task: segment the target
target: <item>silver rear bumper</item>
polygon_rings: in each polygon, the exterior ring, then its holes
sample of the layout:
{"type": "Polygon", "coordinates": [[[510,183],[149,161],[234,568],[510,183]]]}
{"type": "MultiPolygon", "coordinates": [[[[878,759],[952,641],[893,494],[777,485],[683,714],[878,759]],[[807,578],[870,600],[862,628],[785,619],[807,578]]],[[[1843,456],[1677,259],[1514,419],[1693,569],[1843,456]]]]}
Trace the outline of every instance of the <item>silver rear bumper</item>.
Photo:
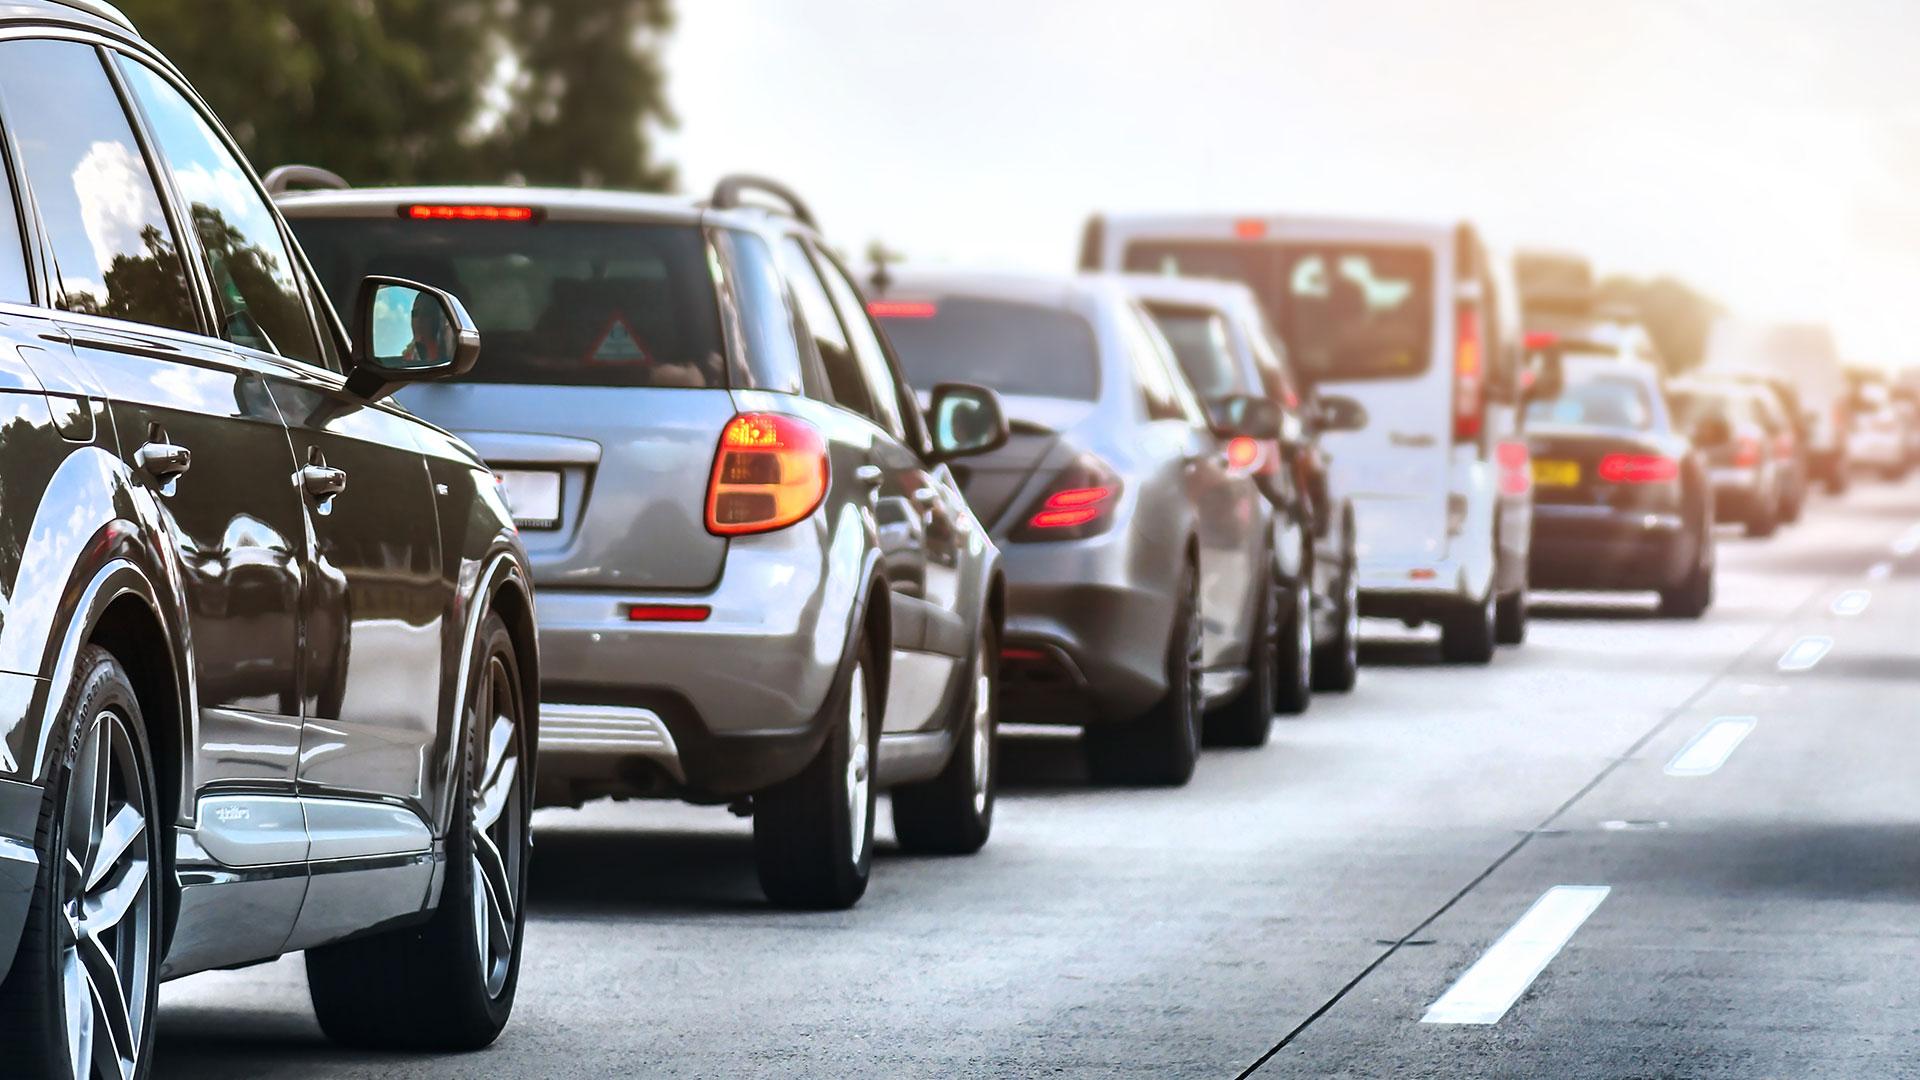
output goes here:
{"type": "Polygon", "coordinates": [[[576,755],[628,755],[648,758],[660,764],[677,782],[686,782],[678,748],[669,728],[655,711],[643,708],[603,705],[541,704],[539,744],[543,760],[576,755]]]}

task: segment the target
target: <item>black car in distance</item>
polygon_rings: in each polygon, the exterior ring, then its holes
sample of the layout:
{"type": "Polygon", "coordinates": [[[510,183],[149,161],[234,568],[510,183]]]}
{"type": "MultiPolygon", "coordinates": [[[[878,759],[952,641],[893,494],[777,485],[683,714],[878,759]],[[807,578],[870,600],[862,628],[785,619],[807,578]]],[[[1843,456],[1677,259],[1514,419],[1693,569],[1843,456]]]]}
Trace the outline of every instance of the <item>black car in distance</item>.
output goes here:
{"type": "Polygon", "coordinates": [[[539,672],[526,560],[491,473],[465,445],[384,400],[397,385],[461,373],[475,362],[480,338],[457,300],[398,278],[368,278],[348,334],[243,157],[176,70],[109,5],[15,0],[0,8],[0,536],[0,984],[0,1075],[74,1079],[149,1075],[160,980],[305,950],[315,1012],[328,1035],[358,1045],[473,1048],[492,1042],[511,1012],[521,951],[539,672]]]}

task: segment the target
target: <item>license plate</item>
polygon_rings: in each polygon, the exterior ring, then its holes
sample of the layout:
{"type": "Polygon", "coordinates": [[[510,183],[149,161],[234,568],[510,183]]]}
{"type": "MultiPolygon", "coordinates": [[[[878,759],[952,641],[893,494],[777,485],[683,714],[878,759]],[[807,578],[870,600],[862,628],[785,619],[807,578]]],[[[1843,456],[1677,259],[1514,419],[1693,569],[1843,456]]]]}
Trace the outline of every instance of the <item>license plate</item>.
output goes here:
{"type": "Polygon", "coordinates": [[[1535,485],[1539,487],[1576,487],[1580,481],[1580,467],[1577,461],[1535,460],[1532,465],[1532,474],[1535,485]]]}
{"type": "Polygon", "coordinates": [[[558,471],[538,470],[501,470],[497,475],[516,524],[522,528],[539,529],[553,529],[559,525],[561,496],[561,475],[558,471]]]}

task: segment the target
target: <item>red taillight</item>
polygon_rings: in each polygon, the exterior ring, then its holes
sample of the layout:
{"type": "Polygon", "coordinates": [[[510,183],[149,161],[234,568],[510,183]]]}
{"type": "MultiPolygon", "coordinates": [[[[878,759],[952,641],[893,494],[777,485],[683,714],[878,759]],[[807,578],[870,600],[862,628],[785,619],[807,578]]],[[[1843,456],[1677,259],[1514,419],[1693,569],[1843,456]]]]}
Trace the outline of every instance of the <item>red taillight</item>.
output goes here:
{"type": "Polygon", "coordinates": [[[1121,479],[1103,462],[1091,455],[1085,455],[1060,473],[1047,493],[1028,513],[1026,519],[1013,535],[1014,540],[1069,540],[1093,536],[1111,527],[1121,491],[1121,479]]]}
{"type": "Polygon", "coordinates": [[[1679,464],[1676,460],[1661,455],[1649,454],[1611,453],[1603,456],[1598,463],[1597,474],[1605,482],[1619,484],[1658,483],[1672,480],[1678,476],[1679,464]]]}
{"type": "Polygon", "coordinates": [[[1495,449],[1498,488],[1502,494],[1515,495],[1525,495],[1532,487],[1530,450],[1526,444],[1517,442],[1500,442],[1495,449]]]}
{"type": "Polygon", "coordinates": [[[1265,238],[1268,232],[1267,222],[1261,219],[1254,219],[1250,218],[1237,220],[1234,224],[1234,233],[1237,238],[1243,240],[1259,240],[1265,238]]]}
{"type": "Polygon", "coordinates": [[[1738,438],[1735,444],[1732,462],[1735,466],[1742,467],[1758,466],[1762,458],[1762,451],[1760,441],[1752,436],[1743,435],[1738,438]]]}
{"type": "Polygon", "coordinates": [[[473,205],[436,205],[420,204],[406,207],[406,217],[418,220],[439,220],[517,222],[532,221],[536,215],[534,208],[523,206],[473,205]]]}
{"type": "Polygon", "coordinates": [[[1478,308],[1463,303],[1456,308],[1456,333],[1454,411],[1454,438],[1457,443],[1477,440],[1482,430],[1484,381],[1481,328],[1478,308]]]}
{"type": "Polygon", "coordinates": [[[734,416],[724,428],[714,460],[706,506],[706,527],[715,535],[738,535],[771,531],[789,526],[809,516],[824,498],[830,477],[824,441],[818,431],[805,421],[779,414],[745,413],[734,416]]]}
{"type": "Polygon", "coordinates": [[[628,606],[627,615],[629,621],[640,622],[703,622],[711,615],[711,607],[704,605],[651,604],[637,604],[628,606]]]}
{"type": "Polygon", "coordinates": [[[1523,347],[1528,351],[1536,351],[1550,349],[1558,345],[1560,338],[1558,333],[1549,331],[1534,331],[1523,334],[1523,347]]]}
{"type": "Polygon", "coordinates": [[[875,318],[916,319],[931,319],[937,315],[939,309],[935,303],[923,301],[871,301],[868,305],[868,314],[875,318]]]}
{"type": "Polygon", "coordinates": [[[1029,527],[1037,529],[1067,528],[1090,523],[1102,513],[1102,506],[1113,494],[1112,488],[1102,487],[1072,488],[1056,491],[1049,495],[1041,508],[1028,522],[1029,527]]]}
{"type": "Polygon", "coordinates": [[[1225,449],[1225,458],[1229,469],[1239,472],[1250,472],[1260,462],[1262,451],[1260,441],[1250,436],[1235,436],[1229,440],[1225,449]]]}

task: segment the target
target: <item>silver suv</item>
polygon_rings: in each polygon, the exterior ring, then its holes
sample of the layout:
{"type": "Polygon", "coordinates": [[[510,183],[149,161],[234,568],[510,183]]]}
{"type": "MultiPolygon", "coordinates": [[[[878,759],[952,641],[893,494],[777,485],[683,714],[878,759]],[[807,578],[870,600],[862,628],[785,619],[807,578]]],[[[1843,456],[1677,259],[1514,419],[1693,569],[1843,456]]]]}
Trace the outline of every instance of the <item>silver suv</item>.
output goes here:
{"type": "Polygon", "coordinates": [[[430,188],[284,193],[280,201],[328,290],[347,290],[366,273],[409,275],[462,297],[487,338],[487,352],[466,378],[399,394],[407,408],[465,437],[497,470],[533,564],[543,658],[539,803],[571,806],[596,797],[663,796],[752,807],[759,877],[770,899],[799,907],[848,906],[864,892],[870,866],[876,786],[892,786],[896,834],[908,850],[969,853],[986,842],[993,808],[993,734],[1002,603],[997,550],[968,508],[946,462],[996,448],[1008,437],[996,395],[974,386],[944,385],[933,395],[931,433],[850,277],[822,242],[801,200],[770,180],[725,179],[705,204],[684,198],[563,190],[430,188]],[[778,210],[747,204],[746,195],[783,204],[778,210]]]}

